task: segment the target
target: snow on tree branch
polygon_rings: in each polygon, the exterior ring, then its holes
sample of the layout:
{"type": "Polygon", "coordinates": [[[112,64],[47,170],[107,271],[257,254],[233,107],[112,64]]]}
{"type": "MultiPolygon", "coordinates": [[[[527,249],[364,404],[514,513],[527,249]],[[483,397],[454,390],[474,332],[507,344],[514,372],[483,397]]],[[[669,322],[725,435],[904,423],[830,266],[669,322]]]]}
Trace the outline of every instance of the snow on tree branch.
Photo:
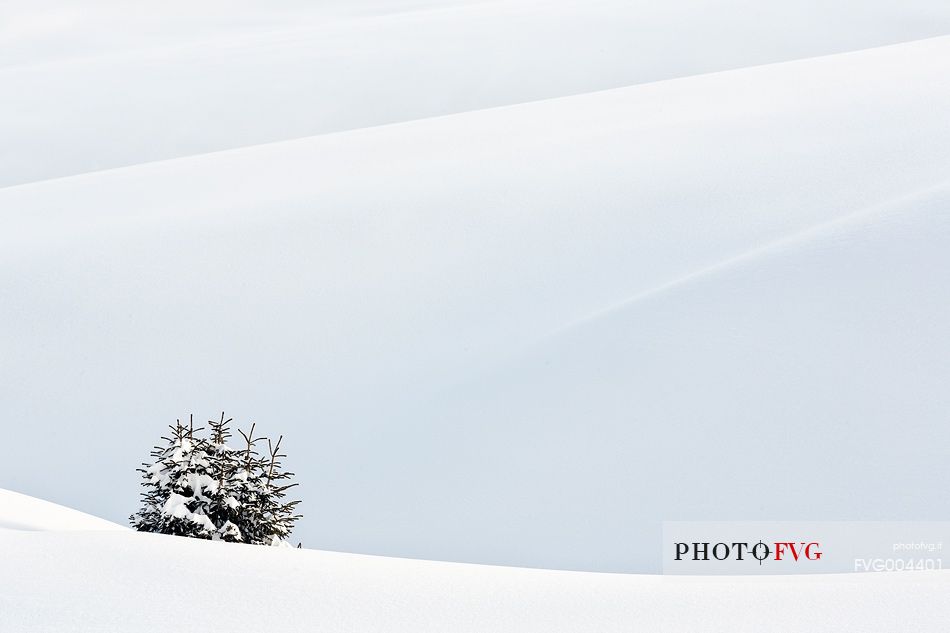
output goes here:
{"type": "Polygon", "coordinates": [[[267,545],[284,545],[300,515],[295,513],[299,500],[287,500],[287,491],[297,483],[288,483],[294,474],[283,469],[281,461],[286,455],[279,453],[283,435],[274,443],[265,437],[254,438],[255,423],[247,433],[238,429],[245,445],[239,448],[229,447],[231,419],[222,412],[220,419],[208,421],[208,435],[202,435],[203,428],[195,428],[192,415],[187,427],[179,420],[169,427],[171,432],[151,453],[152,461],[138,470],[143,476],[142,508],[130,517],[131,524],[136,530],[197,538],[267,545]],[[258,452],[256,445],[266,440],[267,456],[258,452]]]}

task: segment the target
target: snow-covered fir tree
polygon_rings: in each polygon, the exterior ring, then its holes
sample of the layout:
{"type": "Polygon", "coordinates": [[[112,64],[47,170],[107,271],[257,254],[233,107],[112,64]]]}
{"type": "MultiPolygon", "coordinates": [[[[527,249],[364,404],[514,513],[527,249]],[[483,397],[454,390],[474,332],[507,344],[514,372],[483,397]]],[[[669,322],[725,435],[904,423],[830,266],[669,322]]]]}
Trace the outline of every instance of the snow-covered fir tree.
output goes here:
{"type": "Polygon", "coordinates": [[[254,424],[248,434],[240,431],[246,446],[236,450],[229,446],[231,421],[222,414],[220,419],[209,421],[209,437],[200,436],[203,429],[195,429],[192,422],[186,427],[179,421],[172,425],[170,437],[163,438],[165,443],[152,451],[153,463],[143,465],[143,507],[129,519],[137,530],[200,538],[269,545],[283,545],[299,516],[294,513],[298,501],[286,501],[286,491],[296,484],[286,482],[294,475],[281,468],[280,439],[275,445],[265,438],[253,438],[254,424]],[[268,457],[260,456],[255,445],[264,441],[268,444],[268,457]]]}
{"type": "Polygon", "coordinates": [[[207,515],[207,502],[203,491],[214,482],[209,473],[208,443],[197,435],[192,421],[186,428],[179,420],[171,427],[170,437],[163,437],[164,445],[155,447],[151,454],[155,461],[138,470],[144,475],[143,508],[130,518],[133,527],[141,531],[156,532],[201,538],[211,538],[216,528],[207,515]]]}
{"type": "Polygon", "coordinates": [[[236,494],[235,486],[238,482],[234,479],[239,470],[239,463],[236,454],[227,444],[231,436],[229,425],[232,419],[225,420],[223,412],[219,421],[209,421],[210,434],[208,451],[209,473],[214,481],[203,492],[207,502],[206,514],[216,528],[212,538],[235,542],[245,541],[239,526],[241,509],[239,500],[240,494],[236,494]]]}
{"type": "Polygon", "coordinates": [[[274,445],[268,438],[253,439],[253,425],[251,432],[243,436],[246,443],[243,458],[243,467],[238,479],[243,485],[238,489],[243,496],[241,505],[243,509],[240,527],[250,542],[276,545],[285,541],[300,516],[294,513],[299,500],[286,500],[287,491],[297,484],[288,482],[294,474],[283,469],[280,459],[287,456],[279,452],[282,435],[274,445]],[[267,441],[268,454],[262,457],[256,450],[255,445],[259,441],[267,441]]]}

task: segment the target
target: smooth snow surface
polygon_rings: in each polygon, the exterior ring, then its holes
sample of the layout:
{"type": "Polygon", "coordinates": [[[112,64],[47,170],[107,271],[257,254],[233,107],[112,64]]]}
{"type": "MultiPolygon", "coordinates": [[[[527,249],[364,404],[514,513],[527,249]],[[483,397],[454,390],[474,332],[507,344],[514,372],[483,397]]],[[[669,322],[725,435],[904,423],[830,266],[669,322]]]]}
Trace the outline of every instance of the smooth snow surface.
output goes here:
{"type": "MultiPolygon", "coordinates": [[[[0,489],[0,530],[126,530],[122,526],[66,507],[7,490],[0,489]]],[[[4,561],[4,576],[11,569],[4,561]]]]}
{"type": "Polygon", "coordinates": [[[284,440],[305,516],[293,538],[312,548],[458,561],[603,571],[658,571],[662,519],[946,519],[950,501],[950,389],[950,36],[831,54],[950,32],[947,1],[871,2],[635,2],[574,0],[296,2],[265,10],[262,3],[170,3],[149,13],[128,2],[97,0],[71,12],[58,2],[5,2],[0,12],[0,185],[0,282],[0,419],[4,420],[0,485],[79,507],[121,523],[137,509],[139,465],[175,417],[228,415],[284,440]]]}
{"type": "Polygon", "coordinates": [[[235,633],[263,631],[378,632],[568,633],[644,630],[656,633],[796,631],[847,633],[942,631],[950,611],[950,571],[808,576],[724,577],[649,576],[558,571],[423,561],[318,551],[240,545],[127,531],[74,532],[70,530],[107,530],[118,526],[48,502],[0,489],[0,632],[36,633],[120,631],[130,633],[173,630],[179,633],[222,631],[235,633]],[[10,530],[9,519],[33,526],[34,531],[10,530]]]}
{"type": "Polygon", "coordinates": [[[653,633],[804,631],[811,633],[937,632],[945,630],[950,611],[950,571],[774,577],[661,577],[522,569],[408,560],[314,551],[249,546],[137,533],[0,532],[0,630],[21,633],[120,631],[124,633],[227,631],[233,633],[268,631],[372,632],[553,633],[649,631],[653,633]]]}
{"type": "Polygon", "coordinates": [[[166,1],[152,6],[116,0],[88,0],[80,4],[46,0],[6,0],[0,4],[0,186],[247,145],[555,97],[713,71],[866,48],[950,33],[950,4],[943,0],[755,0],[417,0],[166,1]]]}
{"type": "Polygon", "coordinates": [[[3,483],[72,503],[120,521],[137,507],[135,469],[170,421],[189,412],[208,417],[223,409],[267,433],[284,433],[307,517],[295,535],[309,547],[439,559],[609,571],[658,569],[659,519],[812,517],[837,519],[940,518],[948,505],[950,342],[950,37],[304,139],[0,189],[5,228],[0,237],[0,330],[8,334],[0,364],[3,419],[33,421],[6,429],[7,442],[26,445],[43,425],[54,425],[62,446],[80,446],[91,427],[111,445],[92,460],[55,451],[15,452],[4,459],[3,483]],[[21,477],[24,472],[58,473],[55,487],[21,477]],[[114,485],[108,496],[87,483],[105,475],[114,485]]]}

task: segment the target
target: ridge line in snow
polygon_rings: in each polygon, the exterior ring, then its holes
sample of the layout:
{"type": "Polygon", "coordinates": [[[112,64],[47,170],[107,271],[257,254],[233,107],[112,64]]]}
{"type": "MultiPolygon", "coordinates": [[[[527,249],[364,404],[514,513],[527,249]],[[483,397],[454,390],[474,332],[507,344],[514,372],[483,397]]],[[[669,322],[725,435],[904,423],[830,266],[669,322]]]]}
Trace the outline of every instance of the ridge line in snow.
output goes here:
{"type": "Polygon", "coordinates": [[[766,242],[648,289],[639,292],[628,298],[574,320],[537,337],[525,344],[521,349],[530,349],[598,320],[631,307],[636,304],[672,290],[737,267],[756,259],[778,253],[789,247],[810,242],[832,234],[840,228],[859,223],[866,217],[881,214],[888,215],[899,211],[910,201],[929,198],[943,193],[950,199],[950,179],[876,203],[766,242]]]}
{"type": "Polygon", "coordinates": [[[0,487],[0,530],[15,531],[115,531],[130,532],[129,528],[100,517],[67,506],[0,487]]]}
{"type": "Polygon", "coordinates": [[[366,131],[416,124],[427,121],[433,121],[508,109],[525,108],[540,104],[585,98],[608,93],[632,90],[658,85],[735,73],[739,73],[772,67],[797,64],[832,58],[864,54],[892,48],[912,46],[935,40],[950,39],[950,34],[875,47],[769,63],[759,64],[640,83],[626,85],[540,99],[505,104],[424,117],[295,137],[185,155],[81,172],[73,174],[1,186],[0,191],[36,186],[59,181],[105,173],[142,168],[149,165],[192,160],[280,145],[288,145],[366,131]]]}

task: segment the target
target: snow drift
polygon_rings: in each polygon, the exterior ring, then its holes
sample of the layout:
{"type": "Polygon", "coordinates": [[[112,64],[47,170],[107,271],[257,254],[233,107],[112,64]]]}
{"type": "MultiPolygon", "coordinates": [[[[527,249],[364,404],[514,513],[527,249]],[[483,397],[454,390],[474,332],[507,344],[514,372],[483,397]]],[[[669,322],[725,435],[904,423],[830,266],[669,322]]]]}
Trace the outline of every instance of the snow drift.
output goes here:
{"type": "MultiPolygon", "coordinates": [[[[114,519],[128,516],[138,492],[132,473],[167,422],[189,411],[214,414],[222,409],[274,425],[288,437],[289,467],[300,475],[303,514],[319,509],[298,535],[310,547],[445,559],[604,570],[656,569],[657,518],[816,517],[860,519],[937,518],[950,501],[940,447],[950,444],[945,417],[950,369],[947,178],[950,168],[950,37],[302,139],[0,189],[6,229],[0,237],[0,328],[10,335],[0,362],[3,419],[72,420],[57,432],[66,446],[79,445],[89,424],[115,443],[93,463],[73,461],[57,495],[114,519]],[[117,493],[103,498],[82,483],[107,471],[117,493]]],[[[57,470],[62,456],[11,454],[4,468],[57,470]]],[[[26,443],[34,429],[14,425],[6,434],[13,443],[26,443]]]]}
{"type": "Polygon", "coordinates": [[[11,491],[0,489],[0,529],[13,530],[126,530],[122,526],[72,509],[11,491]]]}
{"type": "Polygon", "coordinates": [[[865,1],[858,4],[847,0],[757,0],[753,6],[743,0],[331,0],[270,3],[169,0],[149,9],[116,0],[86,0],[79,9],[62,2],[8,0],[0,5],[0,186],[253,144],[563,96],[688,75],[853,50],[946,34],[950,29],[950,6],[942,0],[865,1]]]}
{"type": "Polygon", "coordinates": [[[255,547],[145,534],[23,494],[0,490],[0,631],[512,631],[861,631],[943,631],[950,616],[949,572],[771,577],[658,577],[596,572],[659,569],[660,519],[946,519],[950,438],[950,118],[950,6],[943,0],[891,2],[633,0],[331,0],[167,2],[149,9],[116,0],[94,0],[75,10],[56,0],[40,0],[0,6],[0,417],[4,424],[0,482],[123,522],[138,504],[137,466],[176,416],[228,414],[284,436],[306,516],[292,536],[314,550],[255,547]],[[546,568],[532,569],[335,553],[322,549],[546,568]]]}
{"type": "MultiPolygon", "coordinates": [[[[11,514],[29,524],[45,523],[49,532],[0,531],[0,630],[27,633],[114,631],[134,633],[171,629],[182,633],[224,630],[235,633],[258,631],[458,632],[499,633],[618,631],[758,633],[763,630],[872,633],[898,630],[941,631],[950,612],[950,571],[780,577],[660,577],[539,570],[419,561],[304,550],[271,548],[130,532],[63,532],[76,526],[73,510],[60,515],[61,525],[49,520],[45,502],[32,499],[11,514]]],[[[10,506],[0,505],[1,521],[11,517],[10,506]]]]}

